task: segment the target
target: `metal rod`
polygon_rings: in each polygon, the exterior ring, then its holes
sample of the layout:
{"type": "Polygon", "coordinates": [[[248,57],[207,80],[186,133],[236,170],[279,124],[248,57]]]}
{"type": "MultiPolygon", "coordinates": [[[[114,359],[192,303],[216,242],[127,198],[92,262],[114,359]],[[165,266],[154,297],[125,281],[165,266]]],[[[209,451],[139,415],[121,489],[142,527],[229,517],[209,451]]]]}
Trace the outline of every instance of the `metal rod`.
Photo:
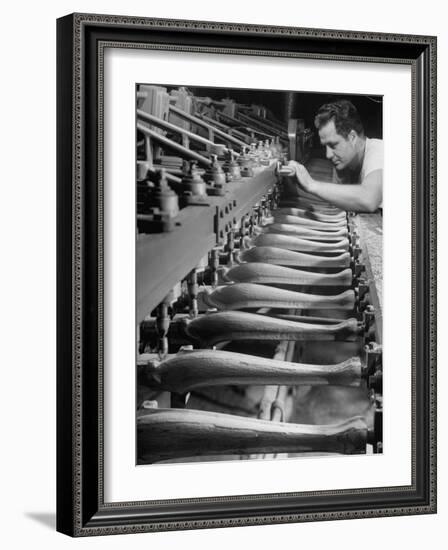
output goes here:
{"type": "Polygon", "coordinates": [[[276,135],[278,135],[282,137],[287,138],[287,132],[284,130],[280,130],[274,127],[269,124],[240,113],[238,113],[238,117],[240,121],[244,122],[250,125],[252,124],[262,128],[266,131],[272,132],[276,135]]]}
{"type": "MultiPolygon", "coordinates": [[[[208,124],[212,131],[224,139],[224,138],[233,137],[228,133],[233,129],[225,124],[219,122],[204,114],[200,113],[196,113],[198,117],[207,124],[208,124]],[[222,130],[218,127],[221,126],[222,130]]],[[[247,136],[244,136],[245,140],[242,140],[235,137],[234,139],[240,142],[241,146],[248,147],[247,136]]]]}
{"type": "Polygon", "coordinates": [[[212,146],[220,149],[228,150],[225,145],[217,144],[203,137],[193,133],[183,128],[177,126],[169,122],[147,113],[141,110],[137,110],[137,116],[145,121],[155,125],[159,127],[163,128],[188,136],[192,140],[199,142],[208,146],[212,146]]]}
{"type": "MultiPolygon", "coordinates": [[[[223,118],[223,119],[236,124],[241,125],[241,121],[235,118],[221,112],[220,113],[219,111],[218,116],[223,118]]],[[[263,136],[268,137],[274,137],[272,133],[268,134],[257,129],[246,125],[244,125],[247,131],[252,132],[263,135],[263,136]]]]}
{"type": "Polygon", "coordinates": [[[246,114],[243,116],[246,116],[251,119],[258,122],[263,123],[270,127],[275,128],[279,131],[284,132],[285,130],[284,126],[283,124],[267,118],[266,117],[262,117],[258,115],[253,112],[252,108],[249,107],[249,109],[246,109],[246,114]]]}
{"type": "MultiPolygon", "coordinates": [[[[216,126],[226,132],[231,132],[237,136],[239,135],[242,139],[243,141],[247,138],[247,134],[244,134],[244,133],[237,130],[235,128],[218,121],[211,118],[201,113],[200,115],[202,119],[203,120],[209,123],[214,127],[216,126]]],[[[217,114],[220,115],[220,113],[217,114]]]]}
{"type": "Polygon", "coordinates": [[[263,117],[254,113],[253,108],[253,106],[241,104],[238,104],[238,107],[239,111],[245,111],[247,115],[247,116],[251,116],[257,120],[265,121],[268,125],[269,124],[275,128],[277,128],[282,131],[284,127],[284,125],[280,122],[276,120],[269,118],[265,116],[263,117]]]}
{"type": "Polygon", "coordinates": [[[170,105],[169,108],[170,111],[187,120],[205,128],[212,131],[224,139],[237,145],[241,147],[245,147],[248,145],[246,143],[238,139],[228,135],[224,132],[216,128],[210,124],[204,121],[196,116],[191,115],[180,109],[174,106],[170,105]]]}
{"type": "Polygon", "coordinates": [[[184,157],[190,158],[196,160],[202,164],[209,166],[212,164],[212,161],[193,151],[181,145],[176,143],[162,135],[148,128],[141,123],[137,123],[137,129],[141,131],[141,132],[162,144],[174,150],[184,157]]]}
{"type": "MultiPolygon", "coordinates": [[[[172,174],[165,170],[165,178],[166,178],[168,182],[172,182],[178,184],[182,183],[182,179],[172,174]]],[[[164,167],[160,166],[160,168],[150,168],[149,171],[153,173],[158,173],[164,167]]]]}

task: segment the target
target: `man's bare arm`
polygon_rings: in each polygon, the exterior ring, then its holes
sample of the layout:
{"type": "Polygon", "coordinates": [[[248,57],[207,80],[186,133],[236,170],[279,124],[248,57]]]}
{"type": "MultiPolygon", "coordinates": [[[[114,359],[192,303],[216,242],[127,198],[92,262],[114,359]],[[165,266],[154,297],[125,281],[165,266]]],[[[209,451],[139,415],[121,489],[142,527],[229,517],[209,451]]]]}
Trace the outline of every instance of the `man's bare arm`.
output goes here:
{"type": "Polygon", "coordinates": [[[359,184],[340,184],[316,181],[309,174],[305,167],[297,163],[289,163],[295,170],[299,184],[304,190],[344,210],[359,212],[375,212],[382,202],[382,190],[383,170],[376,170],[367,175],[363,182],[359,184]]]}

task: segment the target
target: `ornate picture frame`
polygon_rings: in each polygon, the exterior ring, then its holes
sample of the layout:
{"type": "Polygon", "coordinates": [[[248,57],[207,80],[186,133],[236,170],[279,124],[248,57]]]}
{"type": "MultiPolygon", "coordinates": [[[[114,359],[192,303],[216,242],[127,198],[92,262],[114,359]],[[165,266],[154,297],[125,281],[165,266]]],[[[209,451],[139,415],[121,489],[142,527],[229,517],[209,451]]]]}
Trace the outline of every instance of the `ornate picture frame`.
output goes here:
{"type": "Polygon", "coordinates": [[[57,20],[57,142],[58,319],[57,382],[57,530],[71,536],[84,536],[232,526],[436,513],[436,37],[281,27],[84,14],[73,14],[57,20]],[[153,500],[150,486],[145,501],[106,502],[104,496],[104,287],[104,183],[103,179],[104,145],[104,51],[110,47],[128,50],[150,49],[171,52],[196,52],[330,61],[409,65],[412,73],[412,303],[412,396],[412,443],[411,447],[412,481],[410,485],[280,493],[269,493],[153,500]]]}

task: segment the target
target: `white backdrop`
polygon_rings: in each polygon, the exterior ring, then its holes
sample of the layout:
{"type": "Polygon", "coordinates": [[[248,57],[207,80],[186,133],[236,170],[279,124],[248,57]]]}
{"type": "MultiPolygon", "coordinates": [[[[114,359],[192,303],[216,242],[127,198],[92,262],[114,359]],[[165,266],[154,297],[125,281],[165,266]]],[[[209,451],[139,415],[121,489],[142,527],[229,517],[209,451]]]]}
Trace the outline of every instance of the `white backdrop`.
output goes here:
{"type": "MultiPolygon", "coordinates": [[[[427,0],[424,13],[420,2],[407,2],[405,17],[401,5],[382,0],[376,0],[376,10],[359,10],[359,1],[350,0],[338,5],[328,0],[322,0],[318,6],[284,0],[264,6],[232,0],[211,4],[208,0],[172,1],[158,5],[138,0],[72,1],[61,0],[58,4],[23,2],[11,5],[3,12],[1,105],[2,194],[0,222],[2,239],[1,300],[1,341],[2,389],[0,402],[2,423],[1,539],[5,548],[65,548],[75,544],[102,548],[150,546],[155,549],[178,545],[186,549],[244,547],[270,548],[279,544],[298,544],[319,549],[329,546],[370,549],[390,544],[396,537],[405,548],[438,547],[437,539],[445,534],[448,517],[447,438],[443,419],[448,418],[448,408],[442,392],[448,378],[444,363],[439,358],[439,514],[435,516],[408,517],[214,530],[73,540],[54,532],[55,493],[55,106],[55,18],[74,11],[301,26],[439,35],[439,180],[439,205],[448,204],[446,185],[448,170],[442,156],[448,144],[444,130],[447,123],[447,106],[441,99],[448,96],[448,44],[441,1],[427,0]]],[[[439,207],[439,281],[447,280],[447,265],[443,254],[448,228],[439,207]]],[[[439,293],[439,312],[447,305],[447,291],[441,286],[439,293]]],[[[441,314],[439,320],[441,336],[448,325],[441,314]]]]}

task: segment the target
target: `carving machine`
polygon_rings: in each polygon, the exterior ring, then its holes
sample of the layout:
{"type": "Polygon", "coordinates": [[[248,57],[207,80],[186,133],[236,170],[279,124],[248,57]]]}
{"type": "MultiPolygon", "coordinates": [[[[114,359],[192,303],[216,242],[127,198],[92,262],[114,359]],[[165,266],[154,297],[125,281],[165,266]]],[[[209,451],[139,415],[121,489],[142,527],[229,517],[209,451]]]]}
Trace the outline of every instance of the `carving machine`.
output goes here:
{"type": "Polygon", "coordinates": [[[325,160],[310,157],[312,132],[297,119],[284,126],[263,107],[194,96],[183,88],[169,91],[161,87],[141,85],[137,93],[137,200],[136,303],[138,328],[137,393],[137,458],[139,464],[158,462],[294,456],[312,452],[337,454],[382,452],[382,374],[380,301],[364,241],[364,216],[353,216],[296,189],[286,162],[287,158],[308,159],[308,169],[317,177],[331,182],[332,172],[325,160]]]}

